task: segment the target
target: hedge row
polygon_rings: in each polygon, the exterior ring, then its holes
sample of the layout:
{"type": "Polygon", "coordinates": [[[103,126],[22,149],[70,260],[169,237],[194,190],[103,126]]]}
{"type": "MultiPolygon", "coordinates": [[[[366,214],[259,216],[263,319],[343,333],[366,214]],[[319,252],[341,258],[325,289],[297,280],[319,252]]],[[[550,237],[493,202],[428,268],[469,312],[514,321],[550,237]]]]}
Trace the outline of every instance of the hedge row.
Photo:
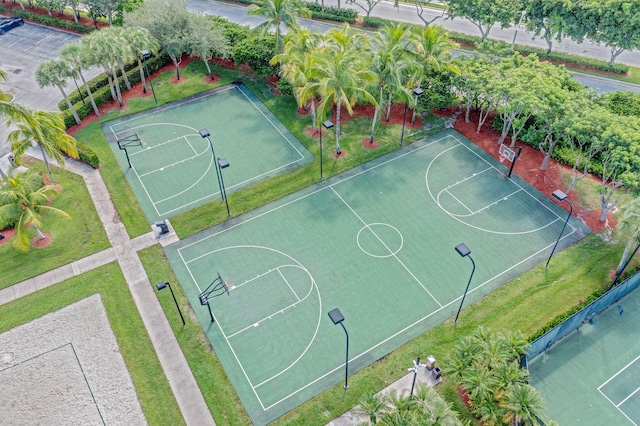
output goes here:
{"type": "Polygon", "coordinates": [[[308,2],[307,1],[306,6],[312,13],[312,18],[317,19],[324,19],[337,21],[342,22],[354,23],[356,19],[357,15],[357,11],[350,9],[325,6],[323,11],[322,5],[316,3],[308,2]]]}
{"type": "Polygon", "coordinates": [[[382,18],[374,17],[364,17],[363,19],[363,23],[367,26],[374,28],[380,28],[393,23],[393,21],[390,21],[382,18]]]}
{"type": "MultiPolygon", "coordinates": [[[[629,66],[622,64],[616,64],[611,68],[608,62],[600,60],[571,54],[556,52],[552,52],[547,54],[546,49],[517,45],[515,49],[523,55],[536,54],[542,60],[546,60],[564,63],[568,66],[585,67],[591,69],[600,70],[622,74],[629,72],[629,66]]],[[[477,48],[480,43],[480,38],[475,36],[454,32],[449,33],[451,39],[457,42],[477,48]]],[[[496,41],[495,44],[500,47],[501,52],[510,49],[510,43],[496,41]]]]}
{"type": "Polygon", "coordinates": [[[70,30],[82,34],[86,34],[95,30],[95,28],[87,26],[86,25],[48,15],[43,15],[20,9],[13,9],[9,10],[0,4],[0,13],[7,13],[27,20],[45,25],[70,30]]]}

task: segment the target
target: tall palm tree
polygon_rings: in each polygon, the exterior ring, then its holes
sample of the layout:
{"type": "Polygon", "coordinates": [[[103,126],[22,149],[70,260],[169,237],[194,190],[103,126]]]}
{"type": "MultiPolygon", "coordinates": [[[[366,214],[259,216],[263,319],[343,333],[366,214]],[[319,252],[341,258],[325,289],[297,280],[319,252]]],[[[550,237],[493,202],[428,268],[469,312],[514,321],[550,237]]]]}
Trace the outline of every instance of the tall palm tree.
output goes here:
{"type": "Polygon", "coordinates": [[[88,67],[87,56],[78,43],[69,43],[60,50],[60,56],[62,60],[66,62],[68,66],[71,70],[74,76],[78,76],[81,80],[91,103],[93,109],[96,116],[99,116],[99,111],[90,88],[86,81],[82,72],[82,69],[88,67]]]}
{"type": "Polygon", "coordinates": [[[382,107],[384,94],[389,93],[387,121],[389,121],[391,105],[393,94],[398,88],[403,87],[403,81],[405,72],[408,68],[406,47],[409,42],[409,36],[408,27],[404,24],[387,25],[373,35],[371,42],[371,69],[377,76],[375,87],[378,97],[375,107],[371,128],[370,143],[373,143],[374,139],[375,129],[377,124],[379,111],[382,107]]]}
{"type": "Polygon", "coordinates": [[[119,101],[120,105],[122,105],[121,98],[117,95],[114,83],[113,75],[111,71],[110,65],[108,60],[107,47],[101,31],[95,31],[81,38],[81,47],[87,56],[88,65],[94,65],[101,66],[107,78],[111,94],[112,99],[119,101]]]}
{"type": "Polygon", "coordinates": [[[340,123],[343,106],[351,116],[355,102],[364,101],[373,104],[377,103],[375,99],[367,90],[375,79],[375,75],[367,66],[362,54],[356,49],[364,43],[364,36],[350,36],[351,30],[347,24],[339,30],[333,29],[328,32],[328,43],[325,47],[317,68],[319,72],[319,82],[311,82],[308,89],[319,93],[322,99],[318,107],[323,117],[335,104],[336,112],[336,156],[341,154],[339,139],[340,139],[340,123]],[[346,38],[354,40],[359,39],[362,44],[353,44],[344,48],[335,48],[336,44],[331,40],[342,40],[346,38]]]}
{"type": "Polygon", "coordinates": [[[81,121],[74,107],[64,89],[67,83],[65,79],[72,75],[70,68],[65,61],[53,59],[42,63],[37,67],[35,76],[37,83],[41,88],[49,86],[55,86],[59,89],[73,116],[76,123],[80,125],[81,121]]]}
{"type": "Polygon", "coordinates": [[[129,48],[130,48],[137,61],[144,93],[146,93],[146,80],[143,65],[142,51],[146,50],[155,55],[159,51],[160,47],[159,43],[155,37],[150,33],[148,29],[141,27],[128,27],[123,36],[127,39],[129,48]]]}
{"type": "Polygon", "coordinates": [[[42,178],[36,172],[28,171],[9,175],[0,186],[0,218],[16,223],[13,244],[15,248],[25,252],[29,250],[29,237],[27,233],[27,227],[33,227],[40,239],[46,238],[41,230],[42,222],[42,215],[47,212],[69,218],[66,212],[48,205],[50,200],[59,191],[52,185],[43,185],[42,178]]]}
{"type": "Polygon", "coordinates": [[[246,12],[253,16],[261,16],[266,20],[255,29],[266,34],[272,28],[274,28],[276,41],[275,50],[275,54],[281,53],[281,25],[288,29],[293,29],[299,27],[295,19],[299,17],[311,18],[311,11],[305,7],[303,3],[299,0],[262,0],[257,4],[250,5],[246,12]]]}
{"type": "Polygon", "coordinates": [[[15,126],[15,130],[10,132],[7,138],[11,145],[11,149],[15,156],[15,160],[19,163],[24,154],[34,143],[39,146],[43,156],[51,183],[55,183],[50,169],[49,157],[53,157],[60,165],[64,165],[64,154],[74,158],[78,157],[75,139],[66,133],[66,128],[62,116],[58,113],[31,109],[25,106],[17,106],[21,113],[7,117],[6,124],[15,126]]]}
{"type": "MultiPolygon", "coordinates": [[[[428,69],[434,69],[436,70],[447,69],[457,74],[460,70],[452,64],[451,59],[450,51],[458,45],[450,39],[447,31],[442,26],[428,26],[419,28],[413,35],[413,42],[410,49],[416,60],[417,68],[415,71],[415,87],[421,88],[424,76],[428,74],[428,69]]],[[[411,124],[415,121],[416,110],[415,107],[412,115],[411,124]]]]}
{"type": "Polygon", "coordinates": [[[133,52],[129,44],[129,41],[126,35],[127,30],[121,27],[109,27],[108,30],[113,33],[114,40],[110,44],[114,57],[113,59],[115,63],[119,68],[127,90],[131,90],[131,85],[126,74],[125,63],[130,63],[134,61],[137,56],[135,52],[133,52]]]}
{"type": "Polygon", "coordinates": [[[294,89],[294,93],[299,107],[304,108],[310,103],[312,122],[312,128],[314,135],[317,131],[316,126],[316,112],[315,108],[317,93],[312,91],[306,90],[308,83],[316,81],[319,73],[318,65],[319,55],[319,46],[323,41],[323,36],[318,33],[313,33],[305,28],[300,28],[299,30],[289,34],[285,37],[285,41],[282,53],[275,56],[271,61],[272,66],[280,62],[282,71],[282,77],[288,80],[294,89]]]}

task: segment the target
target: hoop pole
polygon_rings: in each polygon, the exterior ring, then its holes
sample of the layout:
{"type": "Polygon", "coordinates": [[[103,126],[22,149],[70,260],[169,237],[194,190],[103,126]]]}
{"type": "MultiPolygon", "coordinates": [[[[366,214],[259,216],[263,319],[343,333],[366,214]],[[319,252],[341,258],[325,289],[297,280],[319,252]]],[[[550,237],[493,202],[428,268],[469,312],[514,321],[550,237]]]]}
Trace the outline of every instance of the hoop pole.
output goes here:
{"type": "Polygon", "coordinates": [[[518,147],[518,150],[514,157],[513,162],[512,160],[511,164],[507,177],[510,178],[516,161],[519,157],[521,153],[522,147],[518,147]]]}

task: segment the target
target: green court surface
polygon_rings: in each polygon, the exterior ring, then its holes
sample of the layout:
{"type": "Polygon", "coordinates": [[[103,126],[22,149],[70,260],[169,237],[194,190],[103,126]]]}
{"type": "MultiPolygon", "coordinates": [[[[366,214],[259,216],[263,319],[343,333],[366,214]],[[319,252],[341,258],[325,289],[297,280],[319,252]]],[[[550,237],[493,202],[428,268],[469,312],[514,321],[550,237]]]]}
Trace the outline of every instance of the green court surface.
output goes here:
{"type": "Polygon", "coordinates": [[[199,135],[199,129],[208,128],[216,157],[228,160],[230,167],[222,170],[222,179],[228,193],[312,161],[313,157],[303,146],[248,88],[238,83],[219,88],[157,108],[104,123],[101,127],[146,216],[150,222],[171,217],[221,196],[210,143],[199,135]],[[142,146],[134,142],[136,134],[142,142],[142,146]],[[126,153],[117,144],[118,139],[126,148],[126,153]],[[127,163],[127,152],[131,165],[127,163]]]}
{"type": "MultiPolygon", "coordinates": [[[[448,131],[409,146],[167,247],[167,255],[204,329],[254,424],[265,424],[345,378],[345,334],[326,314],[339,307],[349,334],[349,373],[368,365],[414,337],[455,314],[471,272],[471,262],[457,254],[453,247],[463,242],[470,248],[477,267],[465,305],[473,302],[547,258],[568,214],[519,178],[504,179],[505,168],[455,131],[448,131]],[[201,305],[198,296],[219,274],[226,280],[230,290],[209,301],[216,322],[211,322],[206,305],[201,305]]],[[[561,241],[561,249],[583,237],[589,231],[572,218],[561,241]]]]}
{"type": "Polygon", "coordinates": [[[577,330],[528,363],[533,383],[545,401],[548,416],[560,424],[603,425],[640,425],[640,290],[636,289],[603,312],[593,320],[593,324],[587,322],[577,330]]]}

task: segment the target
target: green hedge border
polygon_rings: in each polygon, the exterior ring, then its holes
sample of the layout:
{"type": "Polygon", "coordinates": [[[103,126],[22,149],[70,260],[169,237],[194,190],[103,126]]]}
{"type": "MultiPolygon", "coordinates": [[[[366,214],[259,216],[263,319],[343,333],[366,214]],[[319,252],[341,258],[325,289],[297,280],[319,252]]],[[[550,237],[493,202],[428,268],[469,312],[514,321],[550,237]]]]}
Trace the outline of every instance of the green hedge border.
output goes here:
{"type": "Polygon", "coordinates": [[[34,13],[27,10],[17,9],[9,9],[0,4],[0,13],[8,14],[47,26],[56,27],[76,32],[82,34],[87,34],[95,30],[95,28],[87,26],[86,25],[63,19],[52,16],[34,13]]]}

